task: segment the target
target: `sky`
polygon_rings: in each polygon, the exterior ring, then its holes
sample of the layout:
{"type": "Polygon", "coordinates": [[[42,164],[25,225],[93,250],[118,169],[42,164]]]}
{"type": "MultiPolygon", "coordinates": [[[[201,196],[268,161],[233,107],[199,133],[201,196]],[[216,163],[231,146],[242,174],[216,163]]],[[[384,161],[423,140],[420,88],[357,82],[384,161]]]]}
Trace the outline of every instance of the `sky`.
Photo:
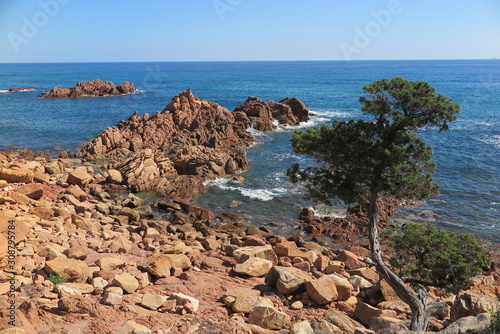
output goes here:
{"type": "Polygon", "coordinates": [[[333,0],[145,0],[141,1],[123,0],[0,0],[0,62],[122,62],[145,61],[244,61],[277,60],[365,60],[420,59],[479,59],[500,58],[500,0],[333,0]]]}

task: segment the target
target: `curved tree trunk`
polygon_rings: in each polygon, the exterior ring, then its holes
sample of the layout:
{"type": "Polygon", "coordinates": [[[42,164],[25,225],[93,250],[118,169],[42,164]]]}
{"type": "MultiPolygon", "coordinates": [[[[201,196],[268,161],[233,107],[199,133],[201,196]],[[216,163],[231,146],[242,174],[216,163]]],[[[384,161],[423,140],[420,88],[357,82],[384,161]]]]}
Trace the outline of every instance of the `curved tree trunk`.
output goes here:
{"type": "Polygon", "coordinates": [[[440,302],[427,306],[426,301],[427,291],[423,286],[419,286],[416,291],[407,286],[403,281],[386,266],[382,258],[379,235],[378,226],[379,208],[377,202],[378,196],[378,192],[373,192],[370,197],[368,217],[369,217],[369,235],[370,247],[372,255],[372,259],[376,265],[377,271],[395,291],[402,301],[409,305],[412,312],[411,319],[410,330],[419,332],[423,332],[427,329],[430,316],[445,305],[440,302]]]}

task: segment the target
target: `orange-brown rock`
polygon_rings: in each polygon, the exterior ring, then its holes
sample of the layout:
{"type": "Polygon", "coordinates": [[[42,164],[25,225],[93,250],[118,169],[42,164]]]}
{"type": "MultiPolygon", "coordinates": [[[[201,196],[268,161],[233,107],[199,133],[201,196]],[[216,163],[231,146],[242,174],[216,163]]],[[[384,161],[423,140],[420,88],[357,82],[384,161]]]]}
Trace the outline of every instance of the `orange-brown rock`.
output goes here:
{"type": "Polygon", "coordinates": [[[86,95],[91,96],[123,95],[137,92],[137,88],[130,82],[124,82],[115,87],[114,83],[108,81],[104,81],[100,79],[96,79],[91,81],[80,81],[74,86],[70,88],[55,88],[50,91],[45,91],[38,97],[47,98],[62,98],[69,97],[74,98],[86,95]]]}
{"type": "MultiPolygon", "coordinates": [[[[274,121],[273,112],[282,124],[296,124],[306,117],[308,112],[298,99],[287,99],[283,103],[261,102],[263,110],[232,112],[216,103],[197,98],[190,89],[174,97],[164,110],[153,115],[134,113],[128,120],[120,122],[117,126],[107,128],[97,137],[83,146],[77,156],[90,159],[101,158],[112,158],[119,161],[112,167],[122,175],[124,184],[128,185],[132,191],[153,191],[162,196],[169,197],[192,198],[204,192],[205,188],[203,181],[240,172],[248,168],[246,154],[248,149],[255,140],[250,132],[246,131],[257,117],[270,124],[274,121]]],[[[249,109],[242,106],[242,110],[249,109]]]]}

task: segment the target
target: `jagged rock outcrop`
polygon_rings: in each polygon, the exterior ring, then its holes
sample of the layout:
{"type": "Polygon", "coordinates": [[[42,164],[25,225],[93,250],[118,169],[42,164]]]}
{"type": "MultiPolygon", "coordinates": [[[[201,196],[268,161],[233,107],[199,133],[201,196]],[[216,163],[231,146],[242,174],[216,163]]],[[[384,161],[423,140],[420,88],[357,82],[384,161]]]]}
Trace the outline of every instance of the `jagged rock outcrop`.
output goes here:
{"type": "MultiPolygon", "coordinates": [[[[114,167],[122,174],[125,183],[134,191],[154,191],[161,196],[191,198],[201,194],[205,189],[203,182],[209,179],[238,173],[249,168],[246,156],[247,150],[256,139],[246,130],[253,124],[272,124],[275,119],[286,124],[297,124],[307,116],[308,111],[298,99],[285,99],[286,103],[264,102],[252,97],[241,108],[233,113],[216,103],[203,100],[193,95],[190,89],[174,97],[164,110],[153,115],[134,113],[127,121],[122,121],[116,126],[105,129],[97,138],[83,145],[77,156],[89,159],[110,158],[118,160],[114,167]],[[258,111],[259,105],[263,111],[258,111]]],[[[258,130],[271,130],[271,128],[259,127],[258,130]]]]}
{"type": "Polygon", "coordinates": [[[84,95],[95,96],[121,95],[134,93],[137,92],[137,88],[130,82],[124,82],[117,86],[111,81],[104,81],[100,79],[96,79],[91,81],[80,81],[74,86],[70,88],[60,88],[56,87],[50,91],[45,91],[38,97],[47,98],[65,98],[69,97],[74,98],[79,97],[84,95]]]}
{"type": "Polygon", "coordinates": [[[275,123],[276,121],[280,124],[284,125],[295,126],[309,119],[309,111],[299,99],[295,98],[285,98],[278,103],[273,101],[261,101],[258,97],[251,96],[241,105],[235,108],[234,113],[236,118],[241,121],[259,131],[267,132],[276,130],[277,127],[275,123]]]}

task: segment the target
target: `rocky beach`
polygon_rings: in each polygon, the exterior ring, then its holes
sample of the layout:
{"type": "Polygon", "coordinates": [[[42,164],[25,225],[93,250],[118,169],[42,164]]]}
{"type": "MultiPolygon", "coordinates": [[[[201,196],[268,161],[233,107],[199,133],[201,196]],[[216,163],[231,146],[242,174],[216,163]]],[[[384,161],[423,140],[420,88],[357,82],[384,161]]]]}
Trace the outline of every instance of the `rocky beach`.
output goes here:
{"type": "MultiPolygon", "coordinates": [[[[306,232],[286,239],[268,227],[251,225],[232,212],[216,214],[189,201],[205,191],[206,181],[222,177],[235,177],[240,183],[245,181],[237,174],[248,169],[247,152],[257,139],[246,129],[266,132],[275,130],[278,124],[295,126],[309,119],[309,111],[301,101],[293,97],[274,102],[250,97],[232,112],[216,103],[200,99],[189,89],[174,97],[161,112],[152,115],[136,113],[83,144],[79,152],[63,152],[57,157],[25,150],[0,152],[0,334],[15,333],[274,333],[333,333],[352,334],[375,333],[408,333],[410,310],[370,265],[370,252],[362,242],[353,242],[364,233],[353,221],[366,219],[361,211],[351,210],[346,218],[317,218],[312,210],[303,209],[297,226],[306,232]],[[151,191],[161,199],[148,204],[135,193],[151,191]]],[[[486,327],[490,320],[489,308],[500,306],[500,270],[498,253],[491,252],[494,263],[489,271],[475,276],[469,289],[456,296],[442,289],[430,289],[428,302],[440,299],[447,306],[431,318],[429,331],[450,334],[486,327]]],[[[384,223],[388,224],[396,203],[386,203],[384,223]]],[[[70,90],[51,97],[75,95],[78,89],[70,90]]]]}

